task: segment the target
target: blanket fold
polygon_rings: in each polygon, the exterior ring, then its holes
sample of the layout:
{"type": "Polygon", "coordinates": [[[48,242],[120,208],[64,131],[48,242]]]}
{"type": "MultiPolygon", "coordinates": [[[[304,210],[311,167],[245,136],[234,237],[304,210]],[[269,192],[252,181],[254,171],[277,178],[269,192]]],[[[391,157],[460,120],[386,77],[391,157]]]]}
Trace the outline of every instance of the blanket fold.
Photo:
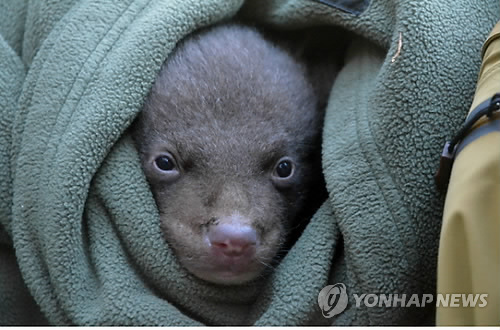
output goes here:
{"type": "Polygon", "coordinates": [[[358,304],[353,294],[421,294],[435,292],[435,274],[442,201],[431,182],[442,142],[462,120],[474,90],[481,43],[499,17],[498,1],[399,0],[362,2],[362,9],[354,15],[319,1],[229,0],[131,0],[115,2],[100,0],[67,0],[56,2],[32,2],[7,6],[23,21],[0,25],[0,61],[6,65],[0,72],[0,246],[11,252],[0,254],[0,262],[9,262],[10,272],[0,269],[0,286],[0,294],[10,295],[1,304],[0,324],[41,323],[79,325],[179,325],[220,324],[267,325],[330,325],[431,324],[434,316],[434,306],[404,308],[358,304]],[[241,286],[220,287],[195,278],[180,266],[161,233],[158,213],[127,129],[136,117],[160,67],[178,42],[192,31],[237,17],[270,28],[291,31],[319,25],[335,26],[355,33],[331,93],[323,132],[323,167],[329,196],[290,251],[269,277],[241,286]],[[324,317],[317,301],[323,286],[345,283],[349,299],[346,310],[330,318],[324,317]],[[8,286],[26,287],[19,297],[8,286]],[[27,319],[25,308],[42,317],[27,319]]]}

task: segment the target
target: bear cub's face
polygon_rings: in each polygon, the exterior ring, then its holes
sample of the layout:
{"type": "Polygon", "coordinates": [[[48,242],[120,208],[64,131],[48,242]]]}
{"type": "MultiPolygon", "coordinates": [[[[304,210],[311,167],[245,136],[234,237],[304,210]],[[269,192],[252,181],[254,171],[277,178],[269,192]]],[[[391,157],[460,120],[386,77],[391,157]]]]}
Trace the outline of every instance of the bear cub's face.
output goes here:
{"type": "Polygon", "coordinates": [[[240,284],[255,279],[271,267],[304,205],[306,197],[318,182],[321,171],[319,163],[319,140],[322,115],[316,108],[317,102],[302,65],[284,51],[276,47],[251,28],[231,25],[217,27],[190,37],[179,46],[163,66],[134,128],[133,134],[140,154],[144,171],[150,185],[160,213],[162,229],[169,244],[184,267],[198,278],[221,284],[240,284]]]}

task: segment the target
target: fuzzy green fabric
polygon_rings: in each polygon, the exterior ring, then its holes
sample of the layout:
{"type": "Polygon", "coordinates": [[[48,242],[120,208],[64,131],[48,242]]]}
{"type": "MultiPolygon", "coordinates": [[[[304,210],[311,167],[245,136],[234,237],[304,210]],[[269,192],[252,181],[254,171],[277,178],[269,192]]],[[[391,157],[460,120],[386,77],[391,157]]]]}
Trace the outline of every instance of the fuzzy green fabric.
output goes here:
{"type": "Polygon", "coordinates": [[[497,0],[401,0],[356,2],[355,11],[346,10],[350,1],[274,0],[159,0],[18,2],[11,0],[0,4],[0,238],[0,324],[153,325],[242,324],[251,325],[343,325],[428,324],[433,322],[434,306],[405,308],[356,306],[352,294],[419,294],[435,292],[437,249],[443,198],[434,189],[433,178],[443,141],[461,124],[473,96],[481,43],[499,18],[500,7],[497,0]],[[237,15],[274,28],[290,30],[319,25],[334,25],[355,33],[342,69],[332,89],[324,129],[323,162],[329,197],[273,274],[260,282],[239,286],[223,287],[203,282],[183,270],[160,233],[159,216],[127,129],[139,111],[160,66],[179,40],[191,32],[237,15]],[[350,302],[345,311],[331,318],[324,318],[316,300],[322,287],[340,282],[346,284],[350,302]]]}

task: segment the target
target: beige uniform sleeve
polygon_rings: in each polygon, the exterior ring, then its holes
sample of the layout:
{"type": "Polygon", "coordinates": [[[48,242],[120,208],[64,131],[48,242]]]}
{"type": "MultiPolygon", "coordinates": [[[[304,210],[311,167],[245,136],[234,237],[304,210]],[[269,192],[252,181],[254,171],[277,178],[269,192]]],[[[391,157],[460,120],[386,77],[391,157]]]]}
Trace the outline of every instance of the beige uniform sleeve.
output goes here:
{"type": "MultiPolygon", "coordinates": [[[[437,289],[439,294],[486,294],[486,306],[480,307],[479,303],[474,307],[467,306],[453,307],[437,306],[437,325],[500,325],[500,130],[492,130],[466,145],[457,156],[453,166],[444,210],[439,252],[437,289]]],[[[493,30],[483,47],[483,59],[475,95],[471,110],[500,91],[500,21],[493,30]]],[[[476,131],[491,120],[485,117],[480,119],[474,127],[476,131]]],[[[500,116],[496,115],[493,119],[500,121],[500,116]]]]}

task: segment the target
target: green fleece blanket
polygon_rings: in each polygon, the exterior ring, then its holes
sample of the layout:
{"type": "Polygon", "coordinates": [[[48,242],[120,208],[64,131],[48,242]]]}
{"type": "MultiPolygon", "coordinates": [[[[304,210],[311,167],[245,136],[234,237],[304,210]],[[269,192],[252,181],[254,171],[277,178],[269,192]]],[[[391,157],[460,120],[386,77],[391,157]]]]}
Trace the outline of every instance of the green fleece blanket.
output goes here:
{"type": "Polygon", "coordinates": [[[28,1],[6,0],[0,4],[0,324],[155,325],[235,324],[258,325],[339,325],[432,324],[434,309],[431,303],[423,307],[395,307],[358,303],[354,294],[434,294],[435,274],[442,201],[432,182],[443,141],[459,126],[470,104],[479,63],[479,46],[499,17],[500,8],[497,0],[375,0],[371,1],[311,0],[224,0],[28,1]],[[236,15],[279,30],[290,30],[321,25],[337,26],[354,34],[342,68],[331,92],[324,129],[323,163],[329,196],[296,243],[269,278],[256,283],[227,287],[204,283],[183,270],[160,233],[159,216],[127,129],[141,109],[141,105],[162,63],[180,39],[193,31],[236,15]],[[318,294],[324,286],[344,283],[349,301],[345,311],[326,319],[318,305],[318,294]]]}

